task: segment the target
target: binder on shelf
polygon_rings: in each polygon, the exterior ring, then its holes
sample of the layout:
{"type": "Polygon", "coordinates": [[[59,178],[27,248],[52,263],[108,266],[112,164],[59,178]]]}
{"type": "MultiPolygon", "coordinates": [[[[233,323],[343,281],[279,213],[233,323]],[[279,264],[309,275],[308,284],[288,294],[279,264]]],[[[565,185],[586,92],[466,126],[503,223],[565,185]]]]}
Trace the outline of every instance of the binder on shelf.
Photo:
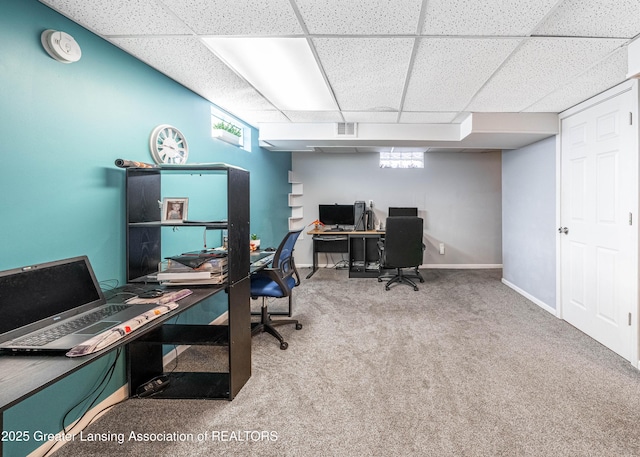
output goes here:
{"type": "Polygon", "coordinates": [[[227,275],[222,276],[213,276],[207,279],[191,279],[183,278],[167,280],[159,280],[160,285],[173,286],[184,286],[191,285],[189,286],[206,285],[221,285],[227,282],[227,275]]]}
{"type": "Polygon", "coordinates": [[[226,265],[227,260],[227,251],[221,248],[214,249],[207,249],[199,251],[194,251],[186,252],[176,256],[167,257],[168,260],[194,269],[206,264],[214,266],[221,264],[226,265]]]}
{"type": "Polygon", "coordinates": [[[165,271],[163,272],[158,272],[157,277],[158,281],[179,280],[187,280],[210,279],[213,273],[206,271],[165,271]]]}
{"type": "Polygon", "coordinates": [[[166,257],[166,261],[161,263],[156,278],[158,282],[164,285],[212,285],[223,284],[227,279],[227,268],[228,262],[226,251],[218,250],[204,250],[184,253],[178,256],[166,257]]]}

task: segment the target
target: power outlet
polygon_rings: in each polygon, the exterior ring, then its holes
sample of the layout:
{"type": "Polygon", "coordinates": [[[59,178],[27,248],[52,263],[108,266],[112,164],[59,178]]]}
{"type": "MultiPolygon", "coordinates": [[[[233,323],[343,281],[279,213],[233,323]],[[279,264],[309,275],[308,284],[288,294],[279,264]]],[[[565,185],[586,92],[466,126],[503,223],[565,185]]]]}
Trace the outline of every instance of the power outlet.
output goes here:
{"type": "Polygon", "coordinates": [[[440,255],[444,255],[445,253],[445,247],[444,243],[440,243],[439,246],[439,253],[440,255]]]}

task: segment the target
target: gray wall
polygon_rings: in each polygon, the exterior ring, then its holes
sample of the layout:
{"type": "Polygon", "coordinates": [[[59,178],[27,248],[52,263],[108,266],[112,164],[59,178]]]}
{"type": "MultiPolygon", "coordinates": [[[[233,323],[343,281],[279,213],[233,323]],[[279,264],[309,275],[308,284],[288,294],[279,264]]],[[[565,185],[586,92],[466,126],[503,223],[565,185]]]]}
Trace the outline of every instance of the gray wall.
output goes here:
{"type": "Polygon", "coordinates": [[[550,311],[556,308],[556,145],[555,136],[517,150],[504,151],[502,157],[502,188],[503,278],[503,282],[526,294],[540,305],[548,307],[550,311]]]}
{"type": "MultiPolygon", "coordinates": [[[[424,261],[425,265],[460,267],[500,266],[502,262],[501,217],[501,152],[478,153],[437,152],[425,154],[425,169],[379,169],[379,154],[368,153],[348,154],[292,153],[292,170],[303,186],[304,221],[306,225],[318,217],[318,204],[344,203],[348,204],[358,200],[373,200],[376,216],[384,221],[389,206],[417,206],[425,222],[424,239],[427,246],[424,261]],[[438,244],[445,243],[445,255],[438,254],[438,244]]],[[[299,266],[312,264],[312,248],[310,236],[306,235],[296,245],[296,261],[299,266]]],[[[321,255],[319,262],[331,265],[342,257],[335,253],[331,259],[321,255]]]]}

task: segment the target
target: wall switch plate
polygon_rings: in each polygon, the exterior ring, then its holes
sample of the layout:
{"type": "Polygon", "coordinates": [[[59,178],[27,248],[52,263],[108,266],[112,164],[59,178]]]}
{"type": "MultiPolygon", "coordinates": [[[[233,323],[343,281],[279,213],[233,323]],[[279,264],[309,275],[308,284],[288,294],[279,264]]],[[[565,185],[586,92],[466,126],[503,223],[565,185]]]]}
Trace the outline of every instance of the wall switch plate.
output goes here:
{"type": "Polygon", "coordinates": [[[439,246],[439,253],[442,255],[446,254],[445,253],[445,247],[444,243],[440,243],[439,246]]]}

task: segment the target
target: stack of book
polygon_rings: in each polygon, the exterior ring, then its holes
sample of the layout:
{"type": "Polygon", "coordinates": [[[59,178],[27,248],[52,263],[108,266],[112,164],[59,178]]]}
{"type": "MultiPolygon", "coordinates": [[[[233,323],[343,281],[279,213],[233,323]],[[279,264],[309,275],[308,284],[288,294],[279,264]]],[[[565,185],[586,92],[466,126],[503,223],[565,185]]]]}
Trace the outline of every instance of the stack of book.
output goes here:
{"type": "Polygon", "coordinates": [[[157,274],[157,279],[160,284],[167,285],[217,285],[225,283],[227,279],[227,252],[221,249],[206,249],[208,250],[187,252],[180,255],[167,258],[167,261],[162,263],[160,270],[157,274]]]}

